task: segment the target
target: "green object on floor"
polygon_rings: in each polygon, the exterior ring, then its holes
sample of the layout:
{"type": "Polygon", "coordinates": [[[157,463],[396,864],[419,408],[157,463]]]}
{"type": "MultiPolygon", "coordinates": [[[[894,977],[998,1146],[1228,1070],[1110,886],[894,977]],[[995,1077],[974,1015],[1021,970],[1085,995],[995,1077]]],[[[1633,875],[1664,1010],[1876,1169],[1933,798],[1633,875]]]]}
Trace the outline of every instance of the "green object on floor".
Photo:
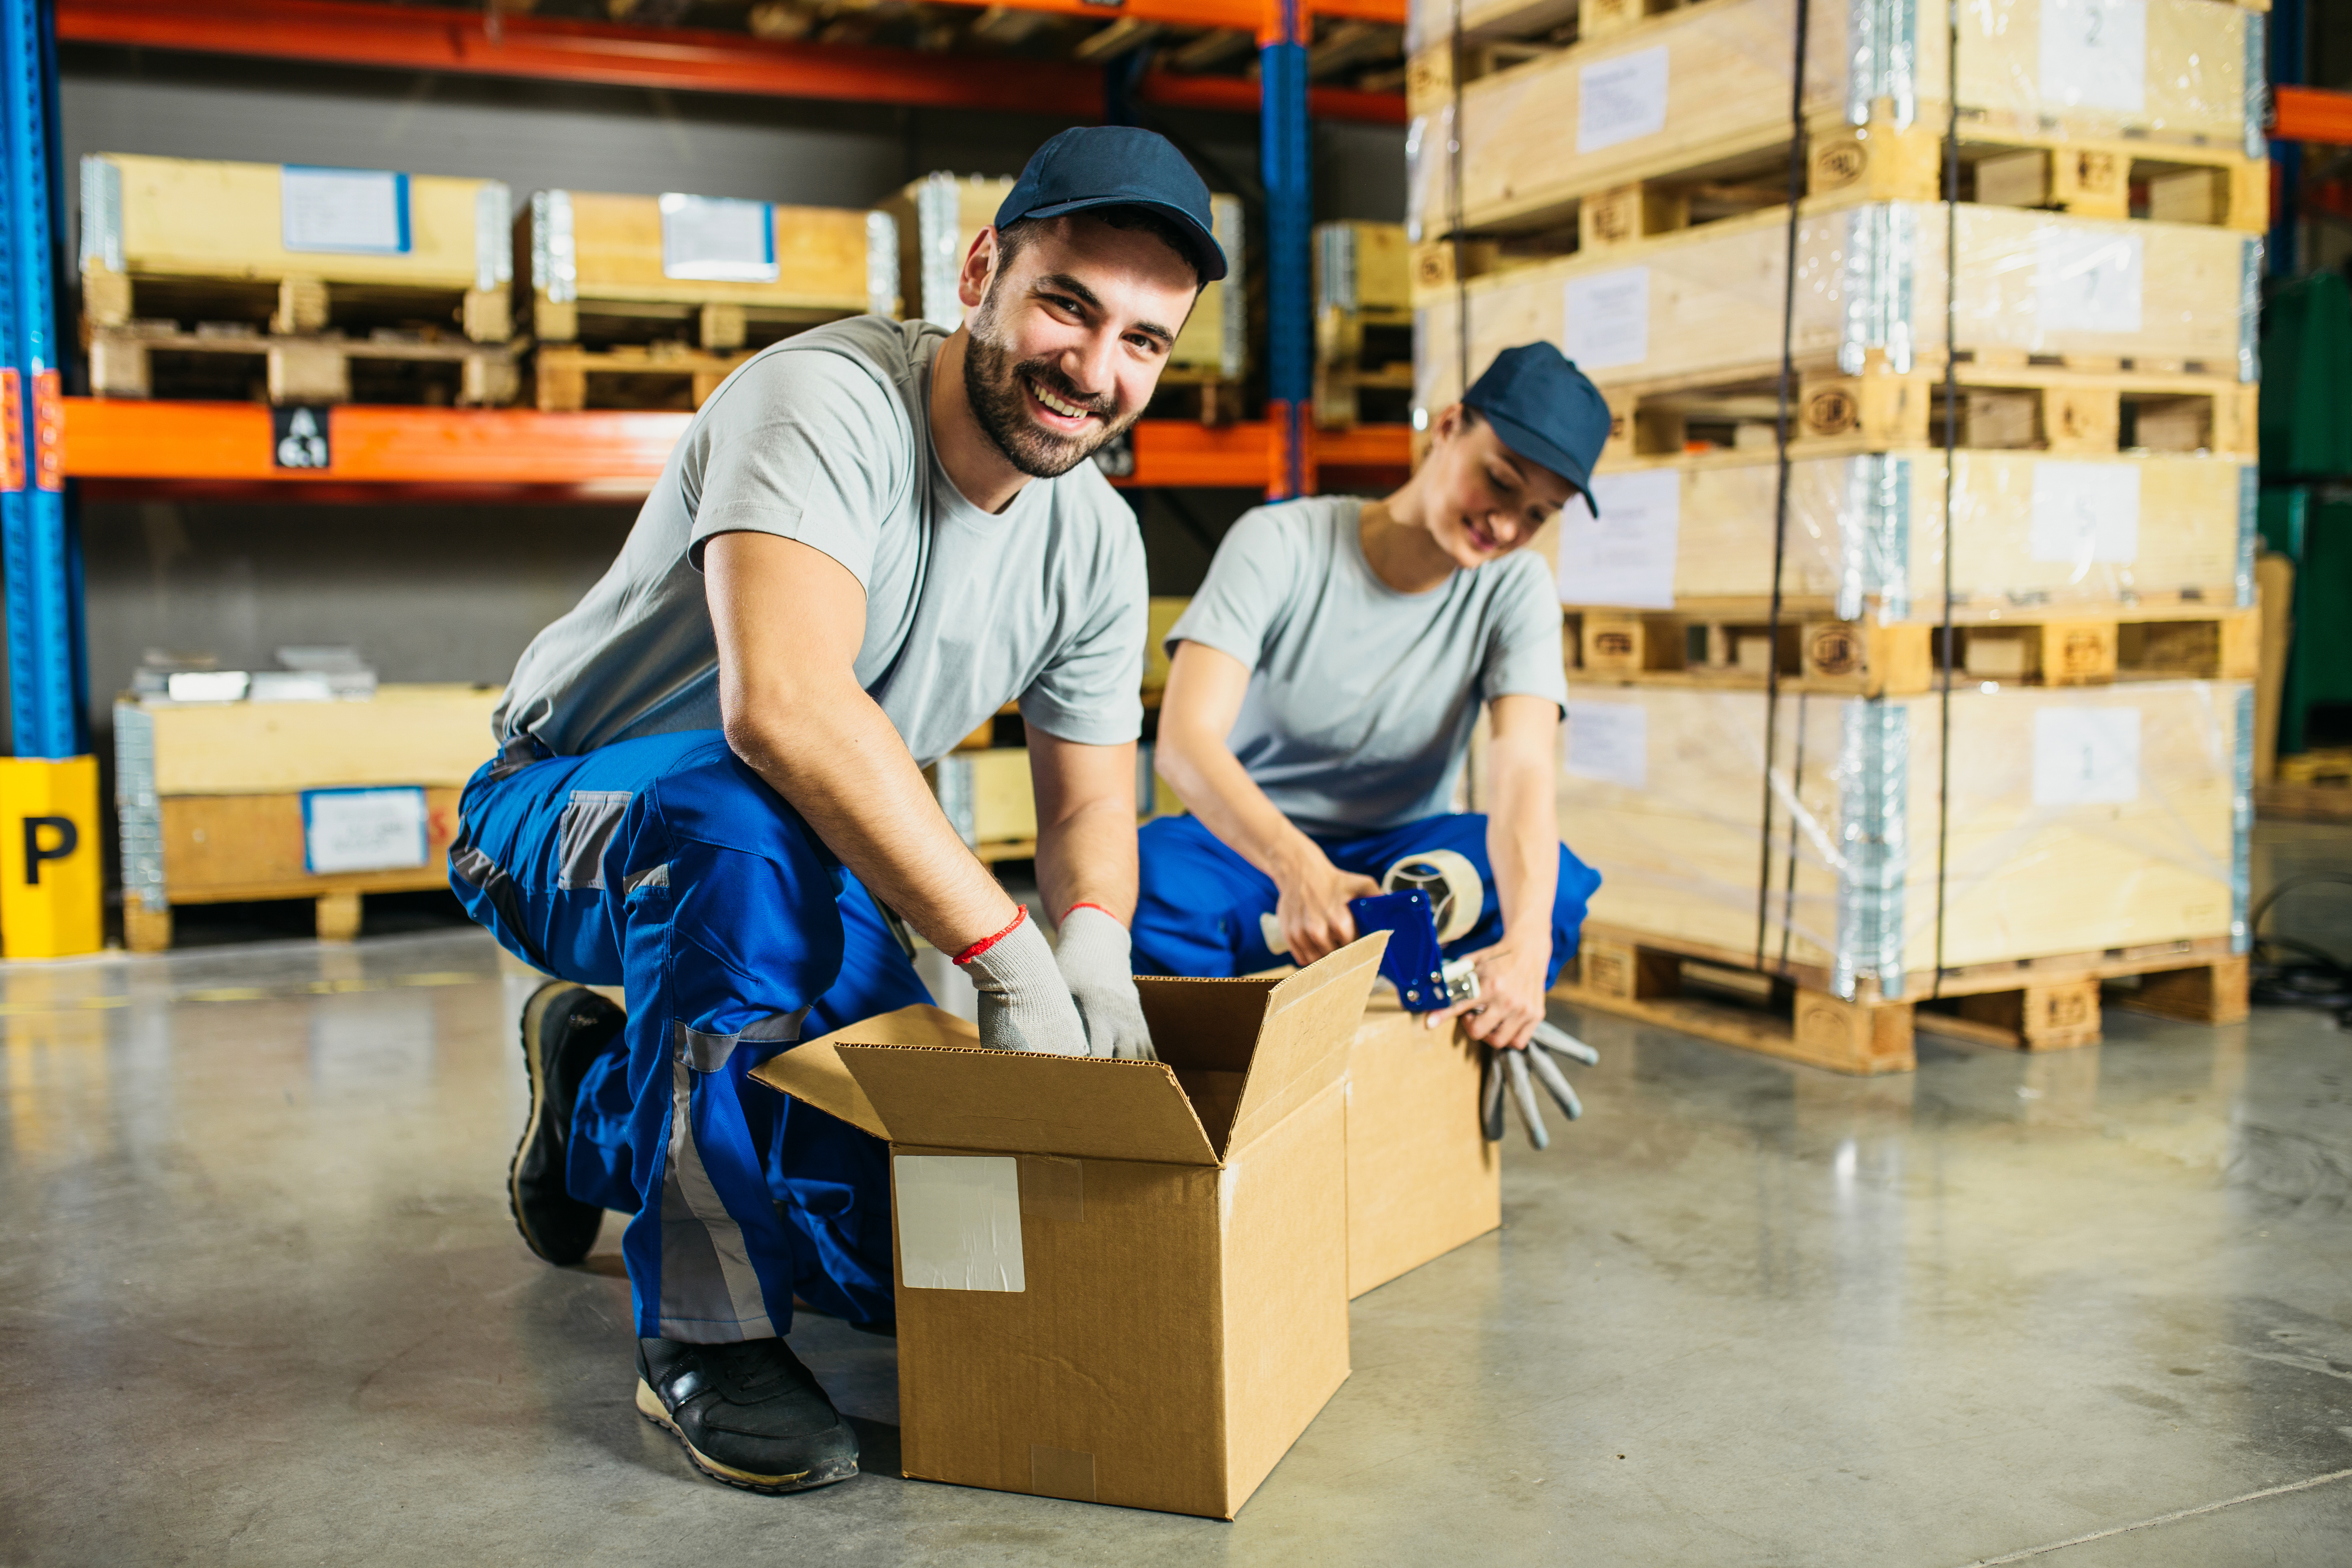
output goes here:
{"type": "MultiPolygon", "coordinates": [[[[2325,733],[2314,741],[2310,718],[2315,708],[2341,704],[2352,719],[2352,490],[2308,486],[2269,486],[2261,492],[2257,522],[2266,547],[2287,555],[2294,563],[2294,621],[2281,704],[2278,752],[2284,755],[2302,752],[2315,743],[2340,744],[2351,737],[2325,733]]],[[[2330,728],[2345,721],[2330,717],[2330,728]]]]}
{"type": "Polygon", "coordinates": [[[2265,479],[2315,479],[2352,476],[2352,295],[2342,274],[2332,271],[2314,274],[2280,289],[2264,306],[2261,347],[2263,377],[2259,418],[2261,465],[2265,479]]]}

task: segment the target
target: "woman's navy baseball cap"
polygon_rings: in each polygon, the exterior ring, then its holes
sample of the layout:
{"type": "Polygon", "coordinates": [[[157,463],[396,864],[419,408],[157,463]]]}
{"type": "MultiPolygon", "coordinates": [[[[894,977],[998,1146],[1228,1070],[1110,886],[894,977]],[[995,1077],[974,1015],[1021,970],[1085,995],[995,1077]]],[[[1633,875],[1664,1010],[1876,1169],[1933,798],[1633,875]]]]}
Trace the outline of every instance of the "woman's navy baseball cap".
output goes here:
{"type": "Polygon", "coordinates": [[[1190,243],[1191,256],[1204,283],[1221,280],[1227,275],[1227,260],[1214,236],[1210,193],[1198,174],[1172,143],[1154,132],[1132,127],[1080,127],[1057,133],[1033,155],[997,213],[994,226],[1000,231],[1021,219],[1045,219],[1106,206],[1136,205],[1155,209],[1171,219],[1190,243]]]}
{"type": "Polygon", "coordinates": [[[1591,493],[1591,472],[1611,432],[1612,416],[1597,387],[1555,347],[1547,342],[1532,342],[1503,351],[1464,395],[1461,402],[1486,417],[1512,453],[1544,466],[1573,485],[1598,516],[1591,493]]]}

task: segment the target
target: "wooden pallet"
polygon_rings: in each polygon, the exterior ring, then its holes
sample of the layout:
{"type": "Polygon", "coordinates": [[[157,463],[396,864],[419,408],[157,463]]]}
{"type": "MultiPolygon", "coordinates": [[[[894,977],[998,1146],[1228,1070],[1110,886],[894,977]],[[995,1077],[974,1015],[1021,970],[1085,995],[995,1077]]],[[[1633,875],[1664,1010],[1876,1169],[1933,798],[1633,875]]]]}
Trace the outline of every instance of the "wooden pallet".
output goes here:
{"type": "MultiPolygon", "coordinates": [[[[1583,220],[1579,206],[1605,197],[1624,219],[1617,237],[1633,238],[1697,194],[1776,177],[1787,165],[1795,0],[1709,0],[1530,60],[1495,59],[1496,74],[1455,84],[1451,42],[1437,40],[1416,55],[1407,78],[1413,108],[1462,143],[1462,220],[1472,233],[1526,232],[1575,225],[1606,239],[1610,220],[1583,220]]],[[[2006,198],[2108,216],[2126,216],[2137,187],[2151,206],[2259,233],[2266,222],[2259,121],[2249,120],[2246,13],[2205,0],[2151,0],[2138,108],[2105,110],[2042,96],[2039,6],[2025,5],[1964,13],[1959,58],[1960,139],[1969,178],[2006,198]]],[[[1945,9],[1921,0],[1933,16],[1916,27],[1910,118],[1903,120],[1894,83],[1843,10],[1813,17],[1804,103],[1811,194],[1864,186],[1880,196],[1933,199],[1947,112],[1945,9]]],[[[1425,234],[1442,234],[1455,209],[1449,157],[1422,158],[1409,199],[1425,234]]],[[[1463,62],[1479,69],[1493,51],[1469,50],[1463,62]]]]}
{"type": "Polygon", "coordinates": [[[719,354],[673,342],[621,346],[598,351],[561,344],[541,344],[532,354],[535,406],[545,411],[577,411],[590,407],[697,410],[732,371],[753,356],[748,353],[719,354]]]}
{"type": "MultiPolygon", "coordinates": [[[[1948,267],[1946,207],[1931,202],[1808,203],[1799,216],[1799,290],[1789,347],[1801,364],[1825,366],[1864,359],[1940,364],[1947,349],[1946,286],[1951,277],[1962,363],[2196,374],[2251,382],[2255,371],[2249,284],[2260,275],[2260,244],[2235,232],[2186,226],[2086,220],[1970,204],[1954,213],[1958,272],[1948,267]],[[1858,294],[1873,299],[1869,311],[1848,309],[1858,294]]],[[[1561,259],[1525,262],[1487,243],[1465,247],[1465,261],[1476,273],[1459,290],[1451,286],[1452,246],[1423,246],[1423,259],[1443,264],[1438,288],[1418,291],[1425,378],[1415,401],[1433,411],[1460,395],[1459,323],[1466,309],[1473,372],[1507,346],[1537,339],[1562,343],[1603,388],[1730,383],[1735,367],[1749,367],[1751,385],[1769,390],[1781,353],[1788,235],[1783,206],[1561,259]]]]}
{"type": "Polygon", "coordinates": [[[407,175],[408,249],[382,253],[286,248],[281,166],[107,153],[85,157],[80,169],[82,227],[81,293],[85,319],[93,330],[122,328],[138,320],[247,321],[286,334],[315,334],[334,327],[360,334],[380,326],[422,325],[460,331],[472,342],[503,342],[512,336],[508,255],[509,193],[498,181],[407,175]]]}
{"type": "Polygon", "coordinates": [[[1408,306],[1362,306],[1351,310],[1329,304],[1318,312],[1313,402],[1317,423],[1324,428],[1345,429],[1369,419],[1402,424],[1408,417],[1415,384],[1412,347],[1413,313],[1408,306]]]}
{"type": "MultiPolygon", "coordinates": [[[[1683,612],[1570,611],[1574,668],[1589,680],[1761,689],[1777,665],[1782,690],[1872,697],[1914,695],[1934,690],[1941,679],[1941,626],[1929,622],[1844,621],[1824,617],[1785,617],[1776,643],[1769,616],[1751,606],[1746,616],[1705,617],[1683,612]]],[[[2132,680],[2252,679],[2259,658],[2260,615],[2256,609],[2202,610],[2190,606],[2120,617],[2074,613],[2050,618],[2026,614],[1955,623],[1955,675],[1965,681],[2053,687],[2103,685],[2132,680]]]]}
{"type": "Polygon", "coordinates": [[[760,346],[814,324],[862,313],[898,313],[900,266],[898,231],[887,212],[769,205],[767,212],[777,276],[768,281],[673,277],[666,261],[664,197],[542,190],[516,220],[514,253],[533,334],[541,342],[642,343],[691,332],[697,346],[714,353],[760,346]]]}
{"type": "Polygon", "coordinates": [[[1263,416],[1263,407],[1247,401],[1245,383],[1239,378],[1227,378],[1216,368],[1171,364],[1160,374],[1149,411],[1149,417],[1194,420],[1205,426],[1223,426],[1263,416]]]}
{"type": "Polygon", "coordinates": [[[514,350],[507,344],[431,338],[384,330],[362,340],[330,334],[268,336],[244,324],[215,324],[190,332],[169,321],[137,321],[121,327],[92,329],[87,343],[92,393],[100,397],[200,399],[260,396],[273,404],[340,404],[352,402],[499,406],[515,401],[520,375],[514,350]]]}
{"type": "Polygon", "coordinates": [[[1916,1032],[1929,1032],[1979,1045],[2042,1052],[2096,1043],[2102,1037],[2102,982],[2137,981],[2109,999],[2154,1015],[2214,1026],[2248,1016],[2249,962],[2220,942],[2169,943],[2161,951],[2066,954],[1948,971],[1940,985],[1922,986],[1891,1001],[1865,982],[1848,1001],[1828,992],[1826,972],[1801,967],[1775,975],[1754,968],[1754,954],[1707,949],[1588,921],[1574,972],[1550,993],[1559,1000],[1832,1070],[1861,1075],[1914,1070],[1916,1032]]]}

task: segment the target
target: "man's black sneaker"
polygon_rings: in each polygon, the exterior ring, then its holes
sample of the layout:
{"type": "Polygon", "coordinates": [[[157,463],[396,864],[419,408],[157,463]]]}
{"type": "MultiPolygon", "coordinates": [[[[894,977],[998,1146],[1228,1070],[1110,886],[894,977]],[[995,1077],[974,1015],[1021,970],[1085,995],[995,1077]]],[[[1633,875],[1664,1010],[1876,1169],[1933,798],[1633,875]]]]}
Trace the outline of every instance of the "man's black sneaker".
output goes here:
{"type": "Polygon", "coordinates": [[[522,1014],[521,1042],[528,1068],[530,1096],[529,1119],[509,1170],[510,1207],[521,1237],[535,1254],[555,1265],[575,1265],[586,1257],[602,1224],[603,1209],[572,1197],[565,1187],[567,1140],[581,1077],[595,1057],[609,1047],[626,1022],[625,1012],[593,992],[558,981],[540,987],[530,998],[522,1014]]]}
{"type": "Polygon", "coordinates": [[[727,1344],[692,1344],[659,1339],[638,1340],[636,1405],[643,1416],[679,1438],[693,1466],[712,1479],[750,1490],[778,1494],[813,1489],[848,1479],[857,1473],[856,1438],[812,1374],[781,1339],[768,1338],[727,1344]]]}

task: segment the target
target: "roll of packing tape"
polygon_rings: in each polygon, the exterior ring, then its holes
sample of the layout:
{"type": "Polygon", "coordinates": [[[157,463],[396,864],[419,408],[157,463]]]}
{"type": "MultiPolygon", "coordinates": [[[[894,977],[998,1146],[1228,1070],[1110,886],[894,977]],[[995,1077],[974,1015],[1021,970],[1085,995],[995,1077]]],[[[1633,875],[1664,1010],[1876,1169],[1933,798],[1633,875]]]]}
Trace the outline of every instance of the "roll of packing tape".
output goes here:
{"type": "Polygon", "coordinates": [[[1485,889],[1476,868],[1465,856],[1452,850],[1437,849],[1406,857],[1391,865],[1381,880],[1384,892],[1422,889],[1430,899],[1441,944],[1459,940],[1477,923],[1483,910],[1485,889]]]}

